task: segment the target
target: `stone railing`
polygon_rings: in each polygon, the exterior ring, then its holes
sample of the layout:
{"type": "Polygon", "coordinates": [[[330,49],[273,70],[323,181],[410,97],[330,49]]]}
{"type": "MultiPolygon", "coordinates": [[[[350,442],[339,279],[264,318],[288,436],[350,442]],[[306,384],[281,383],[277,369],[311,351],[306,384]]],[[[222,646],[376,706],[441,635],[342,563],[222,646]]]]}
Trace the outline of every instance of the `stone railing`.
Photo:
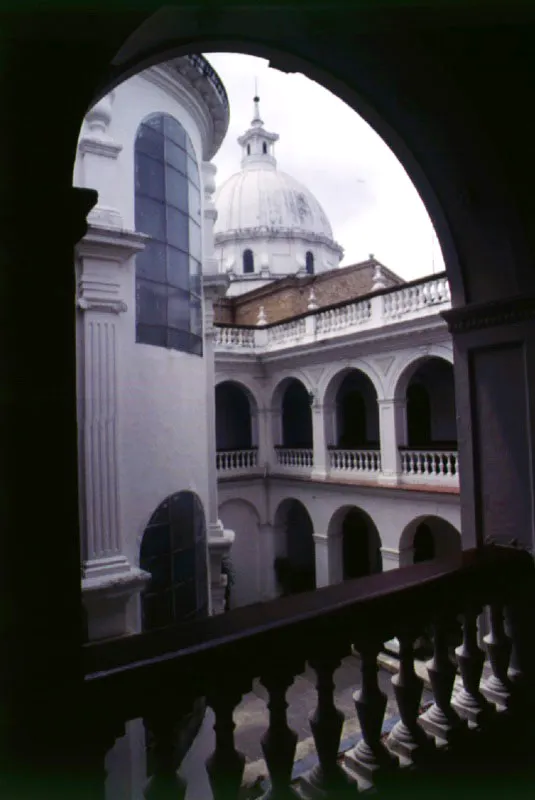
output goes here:
{"type": "Polygon", "coordinates": [[[280,324],[267,328],[267,341],[269,345],[287,342],[294,342],[298,341],[304,337],[306,333],[306,319],[299,319],[297,320],[280,324]]]}
{"type": "Polygon", "coordinates": [[[330,449],[330,465],[333,470],[355,473],[357,472],[378,473],[381,468],[381,459],[379,450],[360,450],[330,449]]]}
{"type": "Polygon", "coordinates": [[[277,465],[290,468],[309,469],[313,467],[313,450],[308,448],[296,448],[276,447],[275,449],[277,465]]]}
{"type": "Polygon", "coordinates": [[[438,276],[416,283],[412,283],[400,288],[385,290],[365,298],[310,312],[300,317],[272,325],[254,327],[250,326],[230,326],[226,324],[216,325],[216,350],[220,352],[229,351],[249,352],[253,354],[264,353],[288,347],[311,344],[317,341],[353,333],[362,330],[368,331],[402,321],[416,320],[451,308],[449,285],[445,276],[438,276]]]}
{"type": "Polygon", "coordinates": [[[406,287],[382,296],[383,306],[383,318],[388,319],[400,319],[428,308],[438,306],[451,305],[451,298],[448,280],[443,276],[427,282],[406,287]]]}
{"type": "Polygon", "coordinates": [[[442,481],[446,480],[458,482],[458,451],[412,450],[402,449],[400,454],[402,474],[404,478],[423,479],[424,482],[431,480],[442,481]]]}
{"type": "Polygon", "coordinates": [[[447,797],[471,794],[483,774],[487,789],[491,771],[514,782],[515,796],[529,797],[532,789],[532,738],[525,744],[532,720],[533,628],[530,620],[535,568],[531,555],[510,548],[490,546],[460,553],[454,560],[414,565],[247,607],[177,627],[85,646],[84,762],[78,796],[104,797],[106,754],[129,720],[142,719],[150,732],[149,751],[151,770],[145,797],[185,797],[186,781],[177,774],[188,747],[176,733],[178,723],[189,714],[197,698],[204,697],[215,716],[215,747],[200,770],[206,770],[215,800],[241,798],[245,756],[236,749],[233,714],[243,695],[251,690],[253,680],[259,679],[266,692],[265,731],[260,738],[269,781],[267,797],[288,797],[296,776],[294,768],[298,735],[289,726],[286,694],[307,663],[316,675],[317,704],[309,718],[317,758],[298,779],[299,796],[333,798],[357,796],[358,789],[389,788],[390,796],[434,797],[446,781],[447,797]],[[339,758],[344,715],[335,705],[334,672],[352,648],[360,655],[354,661],[356,728],[360,733],[339,758]],[[399,671],[391,679],[398,713],[384,728],[387,699],[379,682],[378,656],[384,643],[396,636],[400,645],[399,671]],[[413,644],[424,631],[432,636],[432,658],[426,665],[433,699],[422,708],[423,681],[416,669],[413,644]],[[478,615],[488,607],[487,630],[482,651],[478,631],[478,615]],[[484,675],[484,658],[488,658],[488,675],[484,675]]]}
{"type": "Polygon", "coordinates": [[[344,330],[361,324],[370,321],[372,314],[372,301],[368,299],[363,301],[357,301],[349,304],[318,312],[315,316],[316,326],[316,333],[323,334],[344,330]]]}
{"type": "Polygon", "coordinates": [[[223,451],[217,451],[216,456],[216,466],[218,473],[229,474],[246,471],[251,469],[257,467],[257,460],[258,452],[256,448],[250,448],[252,449],[223,451]]]}
{"type": "Polygon", "coordinates": [[[227,327],[223,327],[215,326],[215,346],[219,349],[228,349],[249,350],[253,351],[255,348],[255,330],[249,328],[227,327]]]}

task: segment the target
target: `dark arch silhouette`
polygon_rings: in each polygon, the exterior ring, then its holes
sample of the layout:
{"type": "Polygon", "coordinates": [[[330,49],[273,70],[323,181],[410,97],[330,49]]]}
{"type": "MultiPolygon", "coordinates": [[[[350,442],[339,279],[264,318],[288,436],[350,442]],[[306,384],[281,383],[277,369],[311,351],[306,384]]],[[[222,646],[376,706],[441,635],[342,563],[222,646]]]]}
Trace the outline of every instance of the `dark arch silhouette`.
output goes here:
{"type": "Polygon", "coordinates": [[[307,274],[313,275],[315,271],[315,264],[314,255],[311,251],[307,251],[305,258],[305,266],[307,274]]]}
{"type": "Polygon", "coordinates": [[[144,532],[140,549],[140,568],[150,573],[152,579],[142,597],[142,624],[145,631],[169,627],[194,618],[205,617],[208,613],[208,597],[205,517],[201,502],[195,494],[189,491],[183,491],[172,495],[162,502],[152,515],[144,532]]]}
{"type": "Polygon", "coordinates": [[[215,390],[216,398],[216,450],[243,450],[252,448],[252,430],[251,407],[249,399],[244,389],[235,383],[225,381],[217,385],[215,390]]]}
{"type": "Polygon", "coordinates": [[[343,580],[353,579],[382,571],[382,558],[380,548],[380,537],[374,525],[367,515],[359,509],[353,507],[346,514],[342,522],[343,580]]]}
{"type": "Polygon", "coordinates": [[[286,387],[282,399],[282,446],[293,448],[311,448],[313,444],[312,421],[312,412],[309,395],[304,385],[298,379],[291,379],[286,387]]]}

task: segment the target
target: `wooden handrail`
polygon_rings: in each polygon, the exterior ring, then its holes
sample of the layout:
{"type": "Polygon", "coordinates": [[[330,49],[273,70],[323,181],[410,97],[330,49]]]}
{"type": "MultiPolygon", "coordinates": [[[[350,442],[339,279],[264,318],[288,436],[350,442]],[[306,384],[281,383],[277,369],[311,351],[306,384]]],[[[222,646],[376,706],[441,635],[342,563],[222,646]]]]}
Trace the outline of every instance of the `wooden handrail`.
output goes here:
{"type": "Polygon", "coordinates": [[[371,637],[385,641],[398,634],[407,622],[420,629],[441,614],[459,614],[468,603],[506,602],[514,590],[532,577],[534,565],[529,553],[490,544],[479,550],[469,550],[447,561],[425,563],[349,581],[314,591],[236,609],[230,612],[170,629],[87,645],[83,648],[88,702],[113,704],[125,719],[143,715],[164,691],[186,692],[193,697],[204,694],[216,674],[228,676],[228,680],[251,680],[271,659],[305,660],[324,647],[364,643],[371,637]]]}

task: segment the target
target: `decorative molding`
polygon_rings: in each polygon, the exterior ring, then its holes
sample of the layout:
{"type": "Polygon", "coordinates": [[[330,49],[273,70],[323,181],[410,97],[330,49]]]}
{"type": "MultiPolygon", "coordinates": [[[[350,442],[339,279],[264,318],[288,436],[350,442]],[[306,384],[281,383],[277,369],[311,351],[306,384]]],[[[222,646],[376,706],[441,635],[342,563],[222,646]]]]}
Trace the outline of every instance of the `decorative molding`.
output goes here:
{"type": "Polygon", "coordinates": [[[442,312],[441,315],[448,325],[448,329],[451,334],[462,334],[486,328],[502,326],[535,319],[535,296],[517,296],[501,300],[492,301],[485,303],[468,305],[461,308],[457,308],[442,312]]]}
{"type": "Polygon", "coordinates": [[[126,312],[128,308],[127,304],[122,300],[113,298],[89,298],[82,296],[77,301],[77,307],[83,311],[92,311],[118,314],[126,312]]]}
{"type": "Polygon", "coordinates": [[[332,252],[342,257],[343,253],[343,249],[335,242],[323,234],[319,234],[308,231],[291,228],[259,226],[247,228],[229,230],[215,233],[215,244],[220,245],[228,242],[239,241],[258,238],[271,240],[276,239],[282,239],[303,241],[314,244],[323,244],[332,252]]]}
{"type": "Polygon", "coordinates": [[[112,159],[116,159],[122,150],[123,146],[113,141],[107,141],[85,136],[79,142],[78,149],[81,154],[91,154],[112,159]]]}
{"type": "Polygon", "coordinates": [[[140,233],[110,226],[95,225],[92,221],[85,236],[78,244],[76,250],[78,258],[92,258],[112,262],[121,263],[127,260],[132,256],[144,249],[150,237],[140,233]]]}
{"type": "Polygon", "coordinates": [[[89,212],[87,220],[89,224],[112,229],[122,229],[122,216],[118,210],[97,205],[89,212]]]}

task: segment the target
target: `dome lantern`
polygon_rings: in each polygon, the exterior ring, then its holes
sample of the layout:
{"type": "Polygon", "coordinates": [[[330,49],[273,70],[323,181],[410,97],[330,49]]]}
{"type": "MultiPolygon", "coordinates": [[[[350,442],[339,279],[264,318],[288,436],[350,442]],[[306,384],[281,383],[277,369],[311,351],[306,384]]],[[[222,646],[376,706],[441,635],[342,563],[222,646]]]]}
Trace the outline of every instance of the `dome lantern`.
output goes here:
{"type": "Polygon", "coordinates": [[[254,111],[251,126],[243,135],[238,138],[238,142],[242,148],[242,158],[241,165],[242,169],[252,168],[271,169],[276,169],[276,161],[274,155],[274,144],[279,138],[278,134],[268,132],[264,129],[259,107],[259,97],[256,92],[253,99],[254,111]]]}

